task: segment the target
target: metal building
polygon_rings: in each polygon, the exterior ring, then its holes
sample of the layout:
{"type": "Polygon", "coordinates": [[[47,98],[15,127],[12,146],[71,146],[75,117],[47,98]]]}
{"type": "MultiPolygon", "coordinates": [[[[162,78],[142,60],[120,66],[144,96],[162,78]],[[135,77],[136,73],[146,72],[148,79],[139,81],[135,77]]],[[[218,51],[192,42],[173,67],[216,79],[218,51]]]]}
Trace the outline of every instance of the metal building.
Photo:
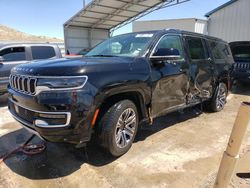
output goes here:
{"type": "Polygon", "coordinates": [[[133,32],[142,31],[150,30],[157,30],[169,28],[176,29],[184,30],[188,31],[195,32],[203,34],[207,34],[207,21],[205,20],[193,18],[187,18],[185,19],[176,19],[164,20],[160,20],[140,21],[136,21],[132,23],[133,32]]]}
{"type": "Polygon", "coordinates": [[[76,53],[83,49],[88,49],[93,47],[100,42],[109,37],[111,32],[115,29],[117,29],[149,13],[159,9],[172,6],[189,1],[190,0],[92,0],[88,5],[67,21],[64,25],[64,30],[65,48],[66,52],[72,53],[76,53]]]}
{"type": "Polygon", "coordinates": [[[209,35],[221,38],[229,42],[234,41],[250,41],[250,0],[232,0],[217,8],[206,14],[206,17],[208,17],[208,33],[209,35]]]}
{"type": "Polygon", "coordinates": [[[250,41],[250,0],[231,0],[226,3],[220,6],[206,14],[207,20],[203,20],[191,18],[185,19],[164,20],[150,21],[137,21],[133,23],[133,31],[139,31],[148,30],[150,24],[150,29],[154,29],[173,28],[179,29],[201,33],[206,34],[217,37],[229,42],[236,41],[250,41]]]}

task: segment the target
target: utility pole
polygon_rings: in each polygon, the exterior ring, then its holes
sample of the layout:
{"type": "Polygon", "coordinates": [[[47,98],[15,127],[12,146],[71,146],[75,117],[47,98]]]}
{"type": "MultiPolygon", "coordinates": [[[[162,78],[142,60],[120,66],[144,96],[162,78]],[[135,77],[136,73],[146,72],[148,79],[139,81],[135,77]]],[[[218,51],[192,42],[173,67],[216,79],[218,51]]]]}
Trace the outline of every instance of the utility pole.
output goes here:
{"type": "Polygon", "coordinates": [[[86,4],[85,0],[83,0],[83,8],[85,8],[86,4]]]}

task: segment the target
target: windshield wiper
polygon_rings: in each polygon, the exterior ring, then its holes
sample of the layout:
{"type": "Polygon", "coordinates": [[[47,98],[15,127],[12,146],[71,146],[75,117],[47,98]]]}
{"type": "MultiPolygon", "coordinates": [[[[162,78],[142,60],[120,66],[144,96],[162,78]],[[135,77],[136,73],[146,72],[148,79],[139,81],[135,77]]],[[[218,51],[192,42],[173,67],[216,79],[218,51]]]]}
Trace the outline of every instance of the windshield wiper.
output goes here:
{"type": "Polygon", "coordinates": [[[105,54],[97,54],[99,55],[95,55],[85,56],[86,57],[117,57],[119,56],[105,54]]]}

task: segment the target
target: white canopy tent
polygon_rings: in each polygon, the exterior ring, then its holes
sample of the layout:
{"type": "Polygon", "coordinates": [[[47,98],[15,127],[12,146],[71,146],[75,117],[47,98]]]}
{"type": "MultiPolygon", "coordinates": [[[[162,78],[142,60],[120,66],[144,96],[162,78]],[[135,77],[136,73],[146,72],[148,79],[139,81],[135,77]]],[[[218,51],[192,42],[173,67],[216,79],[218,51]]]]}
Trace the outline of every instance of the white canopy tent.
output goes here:
{"type": "Polygon", "coordinates": [[[94,0],[66,22],[64,25],[65,49],[71,53],[76,53],[83,49],[88,49],[94,47],[95,45],[108,38],[113,30],[117,29],[140,18],[145,15],[150,13],[156,10],[172,6],[189,1],[190,0],[94,0]]]}

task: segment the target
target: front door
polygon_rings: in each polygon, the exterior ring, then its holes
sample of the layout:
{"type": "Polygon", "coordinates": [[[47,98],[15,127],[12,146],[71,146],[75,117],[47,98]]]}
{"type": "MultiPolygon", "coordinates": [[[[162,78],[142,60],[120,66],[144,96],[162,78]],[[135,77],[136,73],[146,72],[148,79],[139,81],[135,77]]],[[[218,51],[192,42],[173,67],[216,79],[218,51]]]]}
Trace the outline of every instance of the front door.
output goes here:
{"type": "Polygon", "coordinates": [[[16,66],[23,63],[27,63],[27,56],[26,52],[25,47],[9,47],[1,50],[0,51],[1,60],[0,65],[0,91],[5,91],[7,86],[10,74],[11,69],[16,66]]]}
{"type": "Polygon", "coordinates": [[[182,41],[181,37],[177,35],[164,35],[160,40],[153,51],[151,56],[154,56],[159,49],[162,50],[166,49],[167,50],[172,50],[179,51],[180,57],[174,60],[168,60],[164,61],[160,64],[155,64],[151,59],[152,67],[152,97],[151,116],[156,117],[162,115],[169,111],[178,107],[186,104],[186,98],[188,90],[188,65],[185,58],[182,41]]]}
{"type": "Polygon", "coordinates": [[[10,73],[10,70],[14,67],[20,64],[28,62],[27,61],[27,57],[25,47],[10,47],[0,50],[0,55],[2,58],[3,62],[1,62],[0,67],[0,71],[2,79],[4,77],[9,77],[10,73]]]}

